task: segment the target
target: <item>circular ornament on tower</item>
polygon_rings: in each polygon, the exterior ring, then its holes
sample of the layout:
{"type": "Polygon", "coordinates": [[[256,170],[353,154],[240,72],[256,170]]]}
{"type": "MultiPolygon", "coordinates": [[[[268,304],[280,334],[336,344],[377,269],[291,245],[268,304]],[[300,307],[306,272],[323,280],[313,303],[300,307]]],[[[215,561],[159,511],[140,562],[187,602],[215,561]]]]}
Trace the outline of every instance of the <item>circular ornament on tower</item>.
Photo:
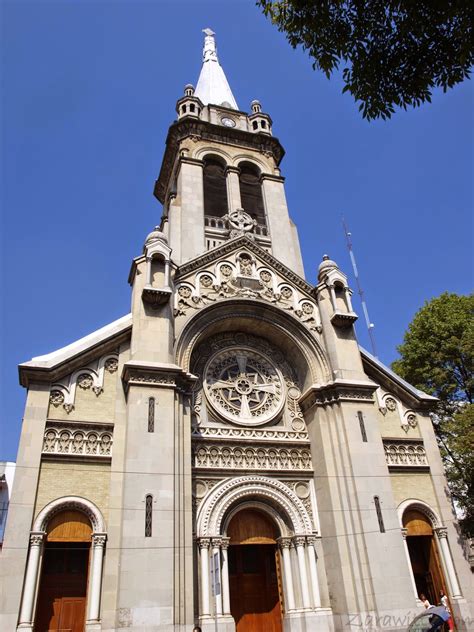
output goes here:
{"type": "Polygon", "coordinates": [[[204,389],[208,402],[218,415],[235,424],[247,426],[256,426],[264,424],[275,418],[281,411],[285,402],[284,391],[284,383],[281,373],[272,360],[265,355],[250,348],[240,347],[220,351],[212,356],[205,367],[204,389]]]}
{"type": "Polygon", "coordinates": [[[235,127],[236,125],[235,121],[232,118],[228,117],[222,117],[221,120],[221,122],[224,126],[229,127],[235,127]]]}

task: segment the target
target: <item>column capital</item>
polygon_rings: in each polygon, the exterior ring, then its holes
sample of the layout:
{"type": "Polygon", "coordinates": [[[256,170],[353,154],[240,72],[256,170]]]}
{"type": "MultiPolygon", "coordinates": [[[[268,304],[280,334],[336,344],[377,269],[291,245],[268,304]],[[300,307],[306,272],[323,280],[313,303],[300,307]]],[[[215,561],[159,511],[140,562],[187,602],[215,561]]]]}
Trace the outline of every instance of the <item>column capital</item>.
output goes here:
{"type": "Polygon", "coordinates": [[[221,547],[223,550],[227,550],[229,548],[230,542],[230,537],[222,537],[221,540],[221,547]]]}
{"type": "Polygon", "coordinates": [[[200,166],[202,169],[204,165],[204,161],[199,159],[192,158],[185,155],[181,155],[179,159],[180,163],[198,166],[200,166]]]}
{"type": "Polygon", "coordinates": [[[401,528],[402,539],[406,540],[408,535],[408,529],[406,528],[401,528]]]}
{"type": "Polygon", "coordinates": [[[284,183],[285,182],[285,178],[283,176],[274,174],[266,173],[262,173],[260,177],[260,181],[262,182],[267,181],[272,181],[280,183],[284,183]]]}
{"type": "Polygon", "coordinates": [[[211,537],[211,546],[214,548],[219,548],[222,546],[222,542],[223,538],[221,536],[211,537]]]}
{"type": "Polygon", "coordinates": [[[292,544],[292,538],[290,537],[281,537],[277,539],[278,546],[279,544],[280,549],[290,549],[292,544]]]}
{"type": "Polygon", "coordinates": [[[311,535],[310,535],[306,538],[308,545],[315,546],[317,542],[322,537],[315,534],[311,535]]]}
{"type": "Polygon", "coordinates": [[[107,539],[107,534],[105,533],[93,533],[92,536],[92,544],[94,548],[100,547],[104,547],[107,539]]]}
{"type": "Polygon", "coordinates": [[[29,539],[31,547],[32,546],[41,546],[44,540],[45,540],[46,532],[40,531],[31,531],[30,534],[29,539]]]}
{"type": "Polygon", "coordinates": [[[241,171],[239,167],[230,165],[228,165],[225,169],[225,175],[232,173],[239,175],[241,171]]]}
{"type": "Polygon", "coordinates": [[[205,537],[201,537],[203,538],[198,538],[198,545],[200,549],[209,549],[211,541],[211,538],[205,537]]]}
{"type": "Polygon", "coordinates": [[[434,528],[434,530],[439,538],[447,538],[447,527],[445,526],[442,526],[434,528]]]}
{"type": "Polygon", "coordinates": [[[306,536],[302,535],[295,535],[293,538],[293,540],[295,547],[304,547],[306,544],[306,536]]]}

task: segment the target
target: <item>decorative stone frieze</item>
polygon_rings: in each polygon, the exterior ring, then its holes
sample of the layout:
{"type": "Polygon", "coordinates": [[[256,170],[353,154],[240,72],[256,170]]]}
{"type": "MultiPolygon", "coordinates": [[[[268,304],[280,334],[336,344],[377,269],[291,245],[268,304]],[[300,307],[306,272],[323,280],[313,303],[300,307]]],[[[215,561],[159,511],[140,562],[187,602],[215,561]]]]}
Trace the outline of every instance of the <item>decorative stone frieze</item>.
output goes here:
{"type": "Polygon", "coordinates": [[[290,441],[301,442],[308,442],[309,436],[306,430],[302,431],[295,431],[284,428],[271,428],[267,429],[249,428],[219,427],[211,426],[200,426],[192,428],[192,438],[224,438],[235,439],[241,442],[246,440],[253,443],[256,438],[258,441],[277,442],[286,442],[290,441]]]}
{"type": "Polygon", "coordinates": [[[313,386],[304,393],[299,401],[302,411],[305,412],[314,406],[324,406],[343,401],[350,401],[361,402],[359,401],[373,402],[373,394],[377,387],[375,383],[368,381],[363,383],[337,381],[321,386],[313,386]]]}
{"type": "Polygon", "coordinates": [[[209,444],[199,444],[194,447],[193,458],[193,464],[196,469],[260,470],[281,471],[312,471],[311,453],[309,449],[299,448],[275,448],[209,444]]]}
{"type": "Polygon", "coordinates": [[[394,439],[384,439],[383,441],[385,454],[386,458],[386,462],[390,469],[394,469],[401,468],[405,469],[414,468],[429,468],[425,449],[422,441],[418,441],[414,440],[410,441],[394,439]]]}
{"type": "Polygon", "coordinates": [[[118,370],[118,353],[114,352],[105,355],[86,366],[63,378],[59,382],[53,383],[50,393],[50,405],[57,407],[61,406],[69,413],[74,410],[77,387],[84,391],[91,390],[98,396],[104,391],[104,380],[105,372],[113,374],[118,370]]]}
{"type": "Polygon", "coordinates": [[[142,386],[171,387],[185,394],[190,393],[192,387],[197,378],[179,367],[178,365],[151,362],[147,363],[143,363],[134,361],[130,361],[124,364],[122,375],[122,381],[127,392],[131,385],[142,386]]]}
{"type": "Polygon", "coordinates": [[[61,422],[48,422],[44,433],[42,455],[47,455],[88,458],[93,458],[110,459],[112,455],[113,435],[113,425],[104,426],[90,425],[75,423],[65,424],[61,422]]]}

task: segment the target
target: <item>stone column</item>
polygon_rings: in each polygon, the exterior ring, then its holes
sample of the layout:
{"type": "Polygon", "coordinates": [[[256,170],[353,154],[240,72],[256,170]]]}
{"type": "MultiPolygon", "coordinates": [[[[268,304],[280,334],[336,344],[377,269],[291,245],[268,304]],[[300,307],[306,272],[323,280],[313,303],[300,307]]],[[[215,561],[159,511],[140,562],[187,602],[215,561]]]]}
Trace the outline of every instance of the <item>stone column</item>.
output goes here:
{"type": "Polygon", "coordinates": [[[222,555],[222,589],[223,611],[224,616],[230,616],[231,613],[230,608],[230,594],[229,579],[228,556],[228,549],[230,541],[230,538],[222,538],[222,543],[221,547],[222,555]]]}
{"type": "Polygon", "coordinates": [[[461,598],[462,596],[459,584],[457,578],[448,542],[447,537],[447,531],[446,527],[439,527],[434,529],[437,535],[440,544],[441,552],[443,558],[446,571],[448,576],[448,580],[451,586],[452,598],[461,598]]]}
{"type": "Polygon", "coordinates": [[[228,166],[226,170],[227,193],[228,203],[228,212],[230,213],[237,210],[241,208],[241,201],[240,190],[239,177],[240,171],[238,167],[228,166]]]}
{"type": "Polygon", "coordinates": [[[94,533],[92,536],[92,559],[89,589],[88,604],[88,623],[94,623],[100,621],[100,604],[102,580],[103,562],[104,549],[106,540],[106,534],[102,533],[94,533]]]}
{"type": "Polygon", "coordinates": [[[24,587],[19,619],[19,627],[28,627],[32,626],[33,614],[37,583],[39,572],[39,567],[45,534],[44,532],[30,532],[30,547],[28,557],[24,587]]]}
{"type": "Polygon", "coordinates": [[[210,613],[209,586],[209,556],[210,538],[200,538],[198,542],[200,551],[201,573],[201,616],[208,617],[210,613]]]}
{"type": "Polygon", "coordinates": [[[295,610],[295,602],[293,582],[290,552],[291,542],[291,538],[287,537],[281,537],[278,541],[281,553],[282,553],[283,568],[283,572],[285,583],[285,605],[287,613],[295,610]]]}
{"type": "Polygon", "coordinates": [[[302,595],[303,609],[307,610],[311,609],[311,603],[310,598],[305,556],[306,542],[305,536],[295,536],[294,541],[298,557],[301,591],[302,595]]]}
{"type": "Polygon", "coordinates": [[[170,287],[170,263],[169,259],[165,259],[165,263],[164,280],[164,287],[166,288],[170,287]]]}
{"type": "MultiPolygon", "coordinates": [[[[211,563],[213,566],[213,573],[215,573],[214,558],[217,554],[219,573],[221,573],[220,556],[221,538],[212,538],[212,554],[211,563]]],[[[215,612],[216,616],[222,616],[222,577],[221,579],[221,589],[219,595],[214,595],[215,601],[215,612]]]]}
{"type": "Polygon", "coordinates": [[[316,536],[309,536],[307,539],[307,550],[308,556],[312,590],[313,594],[313,604],[314,608],[321,608],[321,601],[317,571],[316,551],[315,550],[316,536]]]}
{"type": "Polygon", "coordinates": [[[149,255],[146,259],[146,279],[145,286],[152,286],[152,259],[149,255]]]}
{"type": "Polygon", "coordinates": [[[331,303],[334,311],[337,311],[337,304],[335,290],[334,285],[330,285],[329,288],[330,295],[331,299],[331,303]]]}
{"type": "Polygon", "coordinates": [[[413,589],[416,599],[419,600],[414,576],[411,563],[407,541],[407,534],[408,530],[405,528],[401,529],[403,540],[404,548],[407,560],[409,571],[410,576],[413,589]]]}
{"type": "Polygon", "coordinates": [[[344,288],[344,293],[347,310],[348,312],[352,312],[353,310],[351,299],[351,292],[348,286],[344,288]]]}

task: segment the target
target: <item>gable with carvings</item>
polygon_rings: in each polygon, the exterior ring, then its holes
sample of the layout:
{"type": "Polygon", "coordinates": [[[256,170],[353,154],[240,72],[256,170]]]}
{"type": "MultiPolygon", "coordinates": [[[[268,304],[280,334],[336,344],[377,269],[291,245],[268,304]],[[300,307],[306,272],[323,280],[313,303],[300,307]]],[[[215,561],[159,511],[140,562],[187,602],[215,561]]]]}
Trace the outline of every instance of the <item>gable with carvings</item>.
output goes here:
{"type": "Polygon", "coordinates": [[[86,363],[72,372],[61,377],[51,385],[48,418],[54,420],[102,422],[113,419],[117,389],[117,379],[119,362],[117,350],[100,356],[86,363]]]}
{"type": "Polygon", "coordinates": [[[238,298],[251,299],[268,303],[288,312],[315,334],[321,333],[321,321],[317,304],[312,294],[313,287],[248,238],[240,237],[180,267],[175,278],[174,312],[178,322],[183,321],[200,309],[217,302],[238,298]]]}

